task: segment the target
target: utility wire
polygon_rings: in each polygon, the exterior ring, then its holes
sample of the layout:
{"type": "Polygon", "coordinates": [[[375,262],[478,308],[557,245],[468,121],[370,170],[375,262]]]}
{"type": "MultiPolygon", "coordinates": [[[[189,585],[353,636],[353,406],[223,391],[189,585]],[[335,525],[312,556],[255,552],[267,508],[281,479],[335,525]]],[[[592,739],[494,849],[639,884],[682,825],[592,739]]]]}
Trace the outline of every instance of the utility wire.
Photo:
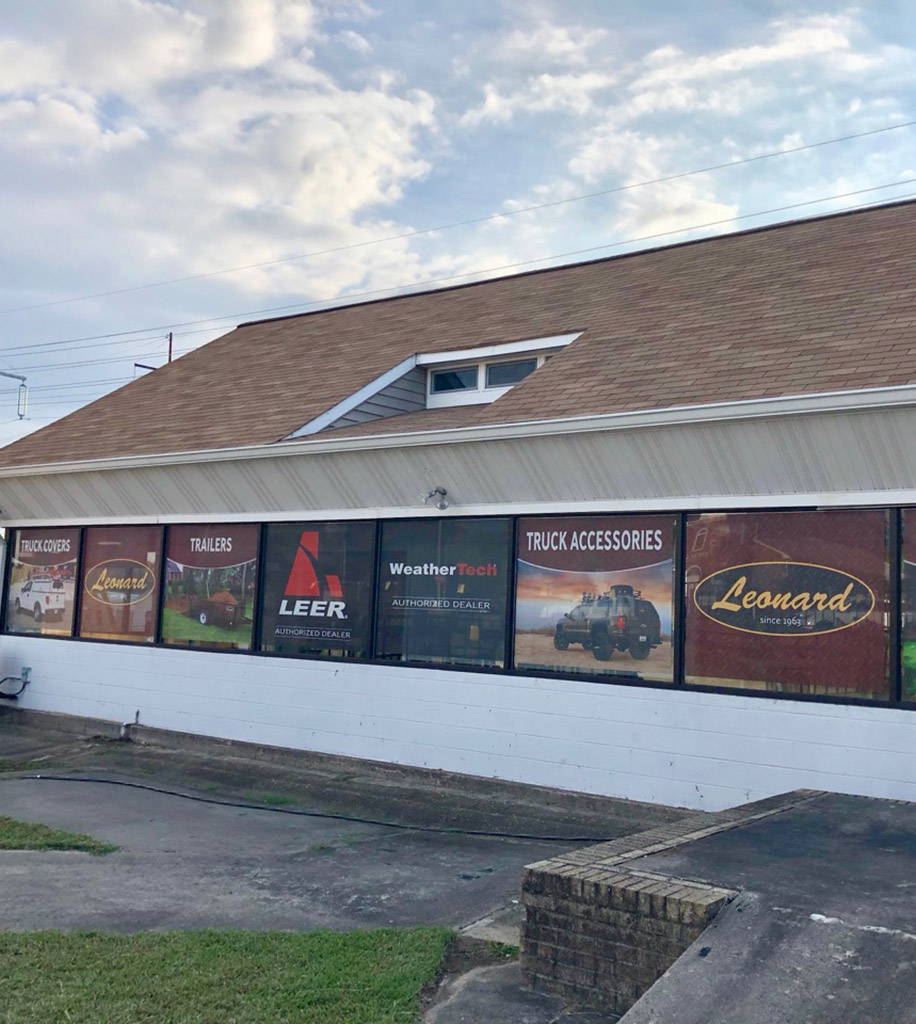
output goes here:
{"type": "MultiPolygon", "coordinates": [[[[338,309],[353,304],[350,300],[360,300],[394,292],[390,297],[407,297],[429,291],[429,286],[485,274],[494,274],[535,264],[617,248],[679,234],[707,229],[738,221],[785,212],[889,188],[906,186],[913,182],[909,179],[904,179],[842,193],[794,203],[669,230],[496,266],[426,279],[422,281],[347,294],[333,299],[301,302],[238,312],[184,322],[175,322],[147,327],[40,343],[0,350],[1,355],[69,345],[81,342],[113,339],[132,335],[166,331],[173,328],[194,327],[203,324],[215,324],[219,321],[313,308],[338,309]],[[406,288],[416,288],[419,284],[419,291],[403,292],[406,288]]],[[[841,208],[830,213],[844,213],[916,197],[916,193],[905,193],[888,200],[882,199],[841,208]]],[[[717,237],[729,237],[730,231],[717,237]]],[[[207,330],[219,329],[215,326],[207,330]]]]}
{"type": "Polygon", "coordinates": [[[633,190],[651,185],[660,184],[732,167],[737,167],[844,142],[877,135],[916,125],[916,119],[891,125],[728,161],[596,191],[544,202],[497,213],[347,244],[223,269],[50,301],[0,310],[0,315],[33,310],[205,279],[363,248],[388,242],[403,240],[456,228],[477,225],[546,209],[633,190]]]}
{"type": "MultiPolygon", "coordinates": [[[[152,352],[130,353],[85,360],[78,360],[55,363],[30,364],[23,366],[17,365],[17,370],[24,372],[34,370],[47,370],[106,364],[131,360],[166,358],[166,353],[159,351],[152,352]]],[[[176,353],[172,353],[174,361],[176,353]]]]}
{"type": "MultiPolygon", "coordinates": [[[[69,345],[69,351],[80,351],[106,347],[113,340],[138,331],[123,331],[104,335],[88,336],[96,339],[101,338],[108,340],[98,341],[87,344],[69,344],[75,342],[86,340],[77,338],[47,343],[38,343],[28,348],[44,348],[50,346],[58,347],[62,345],[69,345]]],[[[162,339],[161,332],[141,338],[126,338],[122,343],[125,347],[137,344],[144,344],[162,339]]],[[[175,338],[218,331],[224,328],[215,326],[196,330],[172,332],[175,338]]],[[[6,357],[11,351],[14,355],[24,347],[0,350],[0,356],[6,357]]],[[[140,358],[140,355],[128,351],[123,353],[122,358],[140,358]]],[[[44,364],[36,364],[35,368],[41,369],[44,364]]],[[[36,352],[35,356],[40,356],[42,352],[36,352]]]]}
{"type": "Polygon", "coordinates": [[[30,387],[30,391],[37,392],[85,387],[98,384],[121,383],[134,379],[133,377],[126,376],[124,377],[119,377],[78,381],[60,384],[54,384],[34,386],[30,387]]]}

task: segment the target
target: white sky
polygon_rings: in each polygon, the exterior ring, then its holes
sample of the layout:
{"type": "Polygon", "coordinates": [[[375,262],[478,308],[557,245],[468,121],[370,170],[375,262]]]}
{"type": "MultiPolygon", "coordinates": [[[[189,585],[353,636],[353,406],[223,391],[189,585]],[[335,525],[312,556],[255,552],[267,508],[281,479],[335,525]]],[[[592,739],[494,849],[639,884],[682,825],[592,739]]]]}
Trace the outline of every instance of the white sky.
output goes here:
{"type": "MultiPolygon", "coordinates": [[[[134,362],[162,364],[167,326],[223,316],[218,322],[175,328],[177,352],[187,351],[262,310],[428,281],[715,221],[714,233],[786,218],[791,213],[732,221],[747,213],[889,183],[891,188],[802,208],[800,216],[916,192],[916,127],[481,224],[177,284],[73,302],[62,300],[342,246],[604,189],[916,118],[916,20],[908,0],[873,0],[864,4],[735,2],[708,4],[515,0],[399,0],[385,4],[346,0],[0,0],[0,369],[27,374],[32,390],[31,419],[15,421],[15,384],[0,377],[0,444],[40,426],[132,378],[134,362]],[[40,347],[49,342],[148,328],[137,334],[40,347]]],[[[657,242],[690,238],[682,231],[657,242]]]]}

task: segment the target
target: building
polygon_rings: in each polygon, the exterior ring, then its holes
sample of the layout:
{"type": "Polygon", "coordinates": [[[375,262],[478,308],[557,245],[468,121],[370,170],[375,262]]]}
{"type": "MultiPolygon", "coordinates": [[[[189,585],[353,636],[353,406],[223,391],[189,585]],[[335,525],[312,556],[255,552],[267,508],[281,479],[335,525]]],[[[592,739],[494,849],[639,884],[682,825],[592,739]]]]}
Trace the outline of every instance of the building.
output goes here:
{"type": "Polygon", "coordinates": [[[800,786],[916,800],[916,384],[916,204],[897,203],[485,282],[248,324],[0,451],[0,520],[10,534],[0,652],[4,675],[33,670],[22,706],[211,735],[713,810],[800,786]]]}

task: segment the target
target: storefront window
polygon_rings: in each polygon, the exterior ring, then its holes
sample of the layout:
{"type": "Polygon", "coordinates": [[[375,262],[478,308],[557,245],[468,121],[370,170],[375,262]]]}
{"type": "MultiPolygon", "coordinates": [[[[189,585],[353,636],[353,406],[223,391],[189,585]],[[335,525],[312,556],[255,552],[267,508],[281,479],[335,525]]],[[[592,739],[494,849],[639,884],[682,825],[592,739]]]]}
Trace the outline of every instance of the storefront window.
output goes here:
{"type": "Polygon", "coordinates": [[[888,699],[888,637],[889,633],[888,512],[862,511],[706,514],[688,517],[685,560],[687,609],[685,658],[688,683],[799,694],[888,699]]]}
{"type": "Polygon", "coordinates": [[[269,526],[267,530],[261,639],[262,650],[289,655],[320,655],[342,657],[367,657],[369,652],[375,528],[374,523],[301,523],[269,526]]]}
{"type": "Polygon", "coordinates": [[[163,609],[162,637],[163,643],[246,650],[251,644],[257,566],[258,526],[252,524],[229,525],[174,526],[167,529],[166,592],[163,609]]]}
{"type": "Polygon", "coordinates": [[[546,670],[568,674],[639,676],[643,679],[666,682],[673,681],[673,622],[675,517],[669,516],[595,516],[521,519],[518,524],[515,635],[515,666],[527,670],[546,670]]]}
{"type": "Polygon", "coordinates": [[[24,529],[15,531],[9,550],[11,560],[7,596],[6,627],[9,632],[68,637],[72,634],[75,600],[75,582],[80,536],[78,529],[24,529]]]}
{"type": "Polygon", "coordinates": [[[503,519],[393,522],[382,524],[382,547],[379,573],[377,653],[380,658],[434,664],[502,667],[505,663],[505,640],[510,532],[510,521],[503,519]]]}
{"type": "Polygon", "coordinates": [[[80,637],[149,643],[155,641],[156,623],[160,581],[159,576],[162,530],[154,526],[121,526],[117,527],[92,527],[85,530],[80,613],[80,637]]]}

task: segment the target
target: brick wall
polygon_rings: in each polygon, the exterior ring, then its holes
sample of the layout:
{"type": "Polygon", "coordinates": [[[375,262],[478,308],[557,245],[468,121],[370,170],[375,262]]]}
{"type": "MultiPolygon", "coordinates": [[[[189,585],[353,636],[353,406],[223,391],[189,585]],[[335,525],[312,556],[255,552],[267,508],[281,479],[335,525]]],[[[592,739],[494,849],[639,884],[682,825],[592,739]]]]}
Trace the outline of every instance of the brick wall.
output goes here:
{"type": "Polygon", "coordinates": [[[701,933],[723,905],[736,894],[732,891],[637,872],[569,867],[559,871],[547,861],[544,866],[532,865],[526,872],[523,897],[527,914],[522,943],[522,967],[530,986],[564,996],[572,1002],[603,1007],[621,1015],[645,992],[701,933]]]}
{"type": "Polygon", "coordinates": [[[528,984],[538,990],[560,995],[572,1003],[601,1008],[619,1015],[625,1013],[700,935],[723,906],[738,894],[731,890],[641,870],[638,858],[752,822],[821,796],[813,791],[798,791],[713,814],[697,814],[651,830],[571,852],[526,867],[521,896],[526,913],[521,935],[521,966],[528,984]]]}

